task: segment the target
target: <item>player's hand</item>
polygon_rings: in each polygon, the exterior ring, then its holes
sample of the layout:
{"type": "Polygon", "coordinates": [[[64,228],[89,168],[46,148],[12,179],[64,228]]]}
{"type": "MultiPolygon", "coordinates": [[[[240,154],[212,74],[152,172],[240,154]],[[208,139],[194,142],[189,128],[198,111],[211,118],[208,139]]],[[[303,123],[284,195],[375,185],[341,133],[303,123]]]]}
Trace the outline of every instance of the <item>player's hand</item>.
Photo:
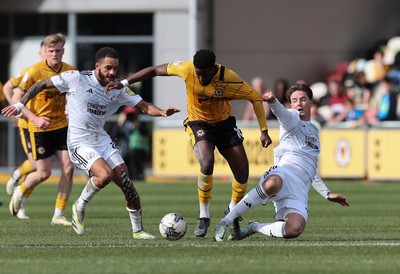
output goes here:
{"type": "Polygon", "coordinates": [[[330,193],[327,198],[329,201],[336,202],[342,205],[343,206],[349,206],[349,204],[347,200],[347,197],[340,194],[332,193],[330,193]]]}
{"type": "Polygon", "coordinates": [[[7,117],[11,117],[17,115],[21,112],[21,110],[17,110],[17,109],[15,105],[12,105],[8,106],[2,109],[2,114],[7,117]]]}
{"type": "Polygon", "coordinates": [[[271,90],[267,90],[262,96],[263,97],[263,101],[265,101],[269,103],[274,103],[276,99],[276,98],[271,90]]]}
{"type": "Polygon", "coordinates": [[[271,143],[272,145],[272,140],[269,135],[267,130],[264,131],[263,130],[260,138],[261,143],[264,148],[267,148],[271,143]]]}
{"type": "Polygon", "coordinates": [[[111,81],[111,82],[107,84],[105,90],[105,94],[107,94],[111,91],[109,90],[115,89],[119,89],[123,88],[123,84],[120,82],[111,81]]]}
{"type": "Polygon", "coordinates": [[[168,109],[163,110],[161,116],[164,117],[170,116],[174,114],[175,113],[180,112],[180,110],[176,108],[170,107],[166,108],[168,109]]]}
{"type": "Polygon", "coordinates": [[[42,117],[36,117],[33,121],[36,125],[36,126],[42,130],[45,130],[49,128],[50,124],[50,118],[49,118],[45,116],[40,116],[42,117]]]}

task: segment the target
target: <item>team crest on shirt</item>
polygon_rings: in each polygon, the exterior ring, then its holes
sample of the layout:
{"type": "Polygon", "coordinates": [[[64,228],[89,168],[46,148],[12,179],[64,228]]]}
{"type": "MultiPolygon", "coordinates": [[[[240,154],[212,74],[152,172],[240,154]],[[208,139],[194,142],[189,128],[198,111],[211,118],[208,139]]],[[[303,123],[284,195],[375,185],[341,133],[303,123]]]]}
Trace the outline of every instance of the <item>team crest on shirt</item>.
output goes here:
{"type": "Polygon", "coordinates": [[[176,66],[182,65],[183,63],[183,61],[174,61],[172,64],[176,66]]]}
{"type": "Polygon", "coordinates": [[[23,77],[22,82],[26,82],[27,81],[29,76],[29,72],[26,72],[23,77]]]}
{"type": "Polygon", "coordinates": [[[86,158],[87,160],[91,160],[95,155],[95,153],[93,152],[89,152],[88,154],[87,152],[86,158]]]}
{"type": "Polygon", "coordinates": [[[196,132],[196,136],[199,137],[201,137],[205,135],[205,131],[203,130],[199,130],[196,132]]]}
{"type": "Polygon", "coordinates": [[[115,93],[109,93],[109,96],[108,97],[110,101],[112,101],[116,100],[117,96],[115,93]]]}
{"type": "Polygon", "coordinates": [[[132,90],[127,86],[126,88],[125,86],[125,90],[127,93],[128,94],[132,96],[136,95],[134,91],[132,90]]]}
{"type": "Polygon", "coordinates": [[[62,82],[63,78],[73,75],[71,74],[74,74],[75,71],[73,70],[68,70],[70,71],[66,71],[60,74],[59,75],[60,80],[61,80],[62,82]]]}
{"type": "Polygon", "coordinates": [[[216,91],[213,93],[217,96],[222,96],[223,93],[223,89],[218,87],[214,90],[216,91]]]}
{"type": "Polygon", "coordinates": [[[38,147],[37,150],[38,153],[42,155],[46,152],[45,148],[43,147],[38,147]]]}

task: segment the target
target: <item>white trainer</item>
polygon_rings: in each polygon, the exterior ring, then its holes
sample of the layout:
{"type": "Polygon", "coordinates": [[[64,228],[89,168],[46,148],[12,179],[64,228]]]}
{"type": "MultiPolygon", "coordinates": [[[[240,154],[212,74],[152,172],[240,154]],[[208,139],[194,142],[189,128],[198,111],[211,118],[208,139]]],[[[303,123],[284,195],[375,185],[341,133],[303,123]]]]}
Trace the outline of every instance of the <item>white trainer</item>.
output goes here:
{"type": "Polygon", "coordinates": [[[9,210],[12,216],[16,216],[21,206],[21,204],[23,197],[22,193],[17,189],[13,194],[9,205],[9,210]]]}
{"type": "Polygon", "coordinates": [[[26,214],[25,208],[21,207],[18,212],[16,216],[17,216],[18,219],[25,220],[29,219],[29,215],[28,217],[26,214]]]}
{"type": "Polygon", "coordinates": [[[144,230],[141,230],[137,232],[133,232],[133,238],[135,239],[152,240],[156,239],[157,238],[144,230]]]}
{"type": "Polygon", "coordinates": [[[85,231],[85,223],[84,221],[85,211],[81,209],[78,209],[77,205],[77,201],[75,201],[72,207],[72,225],[75,232],[79,235],[83,235],[85,231]]]}
{"type": "Polygon", "coordinates": [[[72,226],[72,223],[67,220],[65,216],[60,216],[58,217],[53,217],[51,223],[51,225],[70,226],[72,226]]]}
{"type": "Polygon", "coordinates": [[[18,179],[15,179],[13,175],[13,173],[8,180],[6,186],[6,193],[11,196],[12,195],[13,195],[14,190],[17,186],[18,184],[18,179]]]}

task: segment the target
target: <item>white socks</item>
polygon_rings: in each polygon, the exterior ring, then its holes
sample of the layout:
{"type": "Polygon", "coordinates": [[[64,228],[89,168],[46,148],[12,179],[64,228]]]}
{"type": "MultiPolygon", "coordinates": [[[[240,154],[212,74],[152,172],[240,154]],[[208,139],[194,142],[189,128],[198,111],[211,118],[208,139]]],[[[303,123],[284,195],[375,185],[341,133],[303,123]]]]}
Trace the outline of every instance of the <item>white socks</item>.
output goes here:
{"type": "Polygon", "coordinates": [[[253,226],[253,230],[256,232],[258,232],[268,236],[280,238],[283,238],[285,234],[285,222],[281,221],[276,221],[278,222],[270,223],[261,223],[253,226]]]}
{"type": "Polygon", "coordinates": [[[257,185],[256,187],[249,191],[237,205],[232,208],[229,214],[225,216],[226,217],[221,220],[223,221],[227,224],[231,224],[235,218],[236,218],[242,215],[251,209],[256,207],[262,203],[264,201],[268,199],[268,195],[263,190],[261,185],[257,185]]]}
{"type": "Polygon", "coordinates": [[[136,210],[126,208],[129,214],[130,220],[131,220],[132,228],[133,232],[137,232],[143,230],[142,221],[142,209],[136,210]]]}
{"type": "Polygon", "coordinates": [[[96,195],[96,193],[100,191],[101,189],[95,186],[92,180],[92,178],[90,178],[87,183],[78,199],[78,207],[82,209],[84,209],[86,208],[86,204],[96,195]]]}
{"type": "Polygon", "coordinates": [[[209,205],[210,204],[203,205],[205,204],[199,204],[200,212],[199,217],[202,218],[210,218],[209,205]]]}

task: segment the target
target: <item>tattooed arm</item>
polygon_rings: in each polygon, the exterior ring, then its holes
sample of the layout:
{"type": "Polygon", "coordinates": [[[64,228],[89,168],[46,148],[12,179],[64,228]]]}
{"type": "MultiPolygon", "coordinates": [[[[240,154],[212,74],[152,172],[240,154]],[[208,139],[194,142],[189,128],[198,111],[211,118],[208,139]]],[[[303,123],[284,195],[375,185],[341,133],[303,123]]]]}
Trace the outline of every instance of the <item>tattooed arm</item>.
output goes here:
{"type": "Polygon", "coordinates": [[[9,117],[16,115],[18,115],[29,101],[33,98],[41,91],[44,89],[53,88],[54,86],[53,81],[52,83],[51,78],[47,78],[32,85],[29,89],[24,95],[19,102],[16,103],[12,105],[8,106],[3,109],[2,110],[2,114],[9,117]]]}
{"type": "Polygon", "coordinates": [[[29,101],[34,97],[41,91],[44,89],[54,88],[55,87],[52,81],[51,82],[51,78],[48,78],[33,84],[21,99],[20,102],[24,105],[26,105],[28,101],[29,101]]]}

